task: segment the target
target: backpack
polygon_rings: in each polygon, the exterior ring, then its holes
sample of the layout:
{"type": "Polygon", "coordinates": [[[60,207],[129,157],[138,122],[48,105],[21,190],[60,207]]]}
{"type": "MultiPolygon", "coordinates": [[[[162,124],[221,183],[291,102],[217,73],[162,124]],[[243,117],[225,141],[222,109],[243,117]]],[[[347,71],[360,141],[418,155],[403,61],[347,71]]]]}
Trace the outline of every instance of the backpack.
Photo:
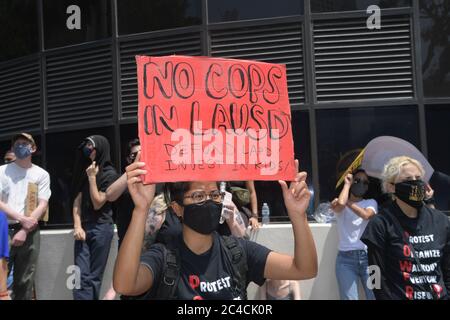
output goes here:
{"type": "MultiPolygon", "coordinates": [[[[232,285],[231,289],[235,297],[241,296],[245,301],[247,298],[247,288],[248,284],[247,279],[247,273],[248,269],[246,253],[235,237],[221,236],[219,238],[221,247],[226,255],[226,261],[232,272],[232,285]]],[[[180,276],[180,254],[178,248],[169,246],[159,243],[164,253],[164,266],[162,276],[157,288],[156,299],[161,300],[170,300],[177,299],[176,292],[180,276]]]]}

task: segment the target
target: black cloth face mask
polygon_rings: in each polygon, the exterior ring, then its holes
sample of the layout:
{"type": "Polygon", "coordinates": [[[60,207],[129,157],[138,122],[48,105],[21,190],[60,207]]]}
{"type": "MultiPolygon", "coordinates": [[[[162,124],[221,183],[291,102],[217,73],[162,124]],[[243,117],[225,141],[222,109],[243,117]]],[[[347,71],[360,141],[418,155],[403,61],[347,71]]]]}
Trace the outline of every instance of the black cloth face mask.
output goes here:
{"type": "Polygon", "coordinates": [[[355,183],[353,183],[350,189],[350,192],[356,197],[363,197],[366,193],[368,190],[368,185],[361,181],[355,183]]]}
{"type": "Polygon", "coordinates": [[[410,181],[406,181],[395,184],[395,196],[399,199],[411,206],[415,208],[419,208],[423,206],[423,201],[425,197],[425,183],[421,180],[412,180],[410,181]]]}
{"type": "Polygon", "coordinates": [[[207,200],[204,204],[200,205],[196,204],[191,204],[184,206],[183,223],[198,233],[206,235],[210,234],[218,228],[221,215],[222,207],[222,203],[217,203],[211,200],[207,200]]]}

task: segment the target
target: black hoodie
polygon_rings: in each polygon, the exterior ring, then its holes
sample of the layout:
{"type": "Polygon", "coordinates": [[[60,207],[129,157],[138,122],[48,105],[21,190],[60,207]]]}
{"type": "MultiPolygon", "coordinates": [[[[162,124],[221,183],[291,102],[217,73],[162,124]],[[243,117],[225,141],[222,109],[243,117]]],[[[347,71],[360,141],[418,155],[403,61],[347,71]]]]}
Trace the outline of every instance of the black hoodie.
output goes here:
{"type": "MultiPolygon", "coordinates": [[[[89,141],[93,144],[96,151],[96,156],[95,160],[96,164],[99,168],[99,172],[96,176],[97,189],[101,192],[106,192],[106,190],[119,176],[112,163],[110,157],[110,146],[108,141],[105,137],[98,135],[94,135],[86,138],[80,147],[80,152],[82,152],[82,147],[89,141]]],[[[89,184],[85,167],[83,172],[81,172],[81,179],[77,187],[76,193],[82,192],[81,211],[81,219],[83,223],[91,222],[100,223],[113,223],[112,214],[112,206],[110,202],[106,202],[99,210],[94,210],[89,191],[89,184]]]]}

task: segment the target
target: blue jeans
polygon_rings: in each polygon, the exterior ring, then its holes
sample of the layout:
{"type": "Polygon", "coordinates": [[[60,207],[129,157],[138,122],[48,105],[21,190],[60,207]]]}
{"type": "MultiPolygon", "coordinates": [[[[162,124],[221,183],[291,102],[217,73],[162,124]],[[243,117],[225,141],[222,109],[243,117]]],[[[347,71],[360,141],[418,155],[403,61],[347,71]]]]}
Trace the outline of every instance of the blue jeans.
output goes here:
{"type": "Polygon", "coordinates": [[[106,266],[114,232],[113,225],[108,223],[101,224],[93,223],[83,225],[83,228],[86,234],[86,241],[75,241],[75,264],[80,268],[81,274],[81,289],[73,289],[73,294],[74,300],[98,300],[100,295],[100,290],[104,272],[106,266]]]}
{"type": "Polygon", "coordinates": [[[361,280],[363,288],[364,288],[367,300],[374,300],[375,298],[372,290],[367,287],[367,281],[369,276],[368,271],[368,258],[366,250],[353,250],[351,251],[339,251],[336,261],[336,274],[339,290],[341,300],[359,300],[358,291],[358,280],[361,280]]]}

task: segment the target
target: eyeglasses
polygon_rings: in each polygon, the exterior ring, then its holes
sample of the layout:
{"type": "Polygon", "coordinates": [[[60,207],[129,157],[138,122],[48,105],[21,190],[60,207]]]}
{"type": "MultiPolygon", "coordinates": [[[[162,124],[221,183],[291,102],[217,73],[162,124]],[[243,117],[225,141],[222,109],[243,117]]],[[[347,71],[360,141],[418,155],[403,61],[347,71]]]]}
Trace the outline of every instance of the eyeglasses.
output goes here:
{"type": "Polygon", "coordinates": [[[214,190],[208,194],[204,191],[194,191],[191,195],[187,196],[184,196],[184,198],[191,198],[195,204],[200,205],[204,204],[208,198],[214,201],[215,202],[220,203],[222,202],[224,197],[224,193],[223,193],[218,190],[214,190]]]}
{"type": "Polygon", "coordinates": [[[355,180],[354,178],[354,183],[363,183],[365,185],[369,185],[369,181],[364,179],[356,178],[355,180]]]}

